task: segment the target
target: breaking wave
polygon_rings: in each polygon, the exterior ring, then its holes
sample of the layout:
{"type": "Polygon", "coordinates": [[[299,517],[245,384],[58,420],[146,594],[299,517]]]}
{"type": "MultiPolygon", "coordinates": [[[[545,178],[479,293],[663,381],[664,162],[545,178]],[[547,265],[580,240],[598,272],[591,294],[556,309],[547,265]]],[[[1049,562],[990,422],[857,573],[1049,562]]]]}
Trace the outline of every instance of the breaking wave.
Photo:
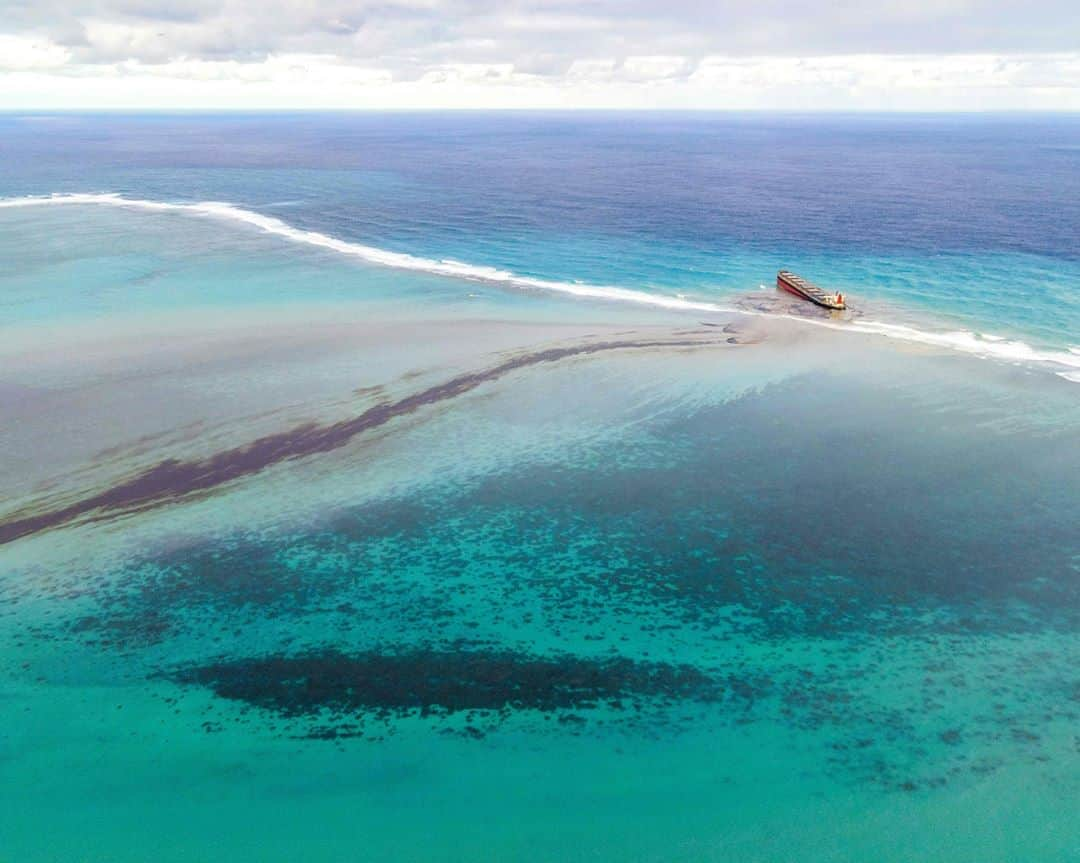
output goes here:
{"type": "Polygon", "coordinates": [[[212,201],[185,203],[128,198],[115,193],[65,193],[46,196],[30,196],[0,199],[0,208],[66,204],[101,205],[150,211],[183,213],[241,223],[293,242],[321,248],[377,265],[524,289],[559,293],[587,299],[633,303],[676,311],[737,314],[786,319],[835,330],[885,337],[1017,364],[1042,366],[1071,381],[1080,383],[1080,348],[1071,347],[1064,351],[1040,350],[1022,341],[967,331],[936,332],[903,325],[862,319],[842,322],[819,320],[781,313],[756,310],[691,299],[682,294],[671,296],[614,286],[552,280],[521,275],[506,270],[447,259],[438,260],[374,247],[295,227],[279,219],[224,202],[212,201]]]}
{"type": "Polygon", "coordinates": [[[294,242],[322,248],[378,265],[476,281],[501,284],[515,287],[563,293],[585,298],[640,303],[676,310],[703,312],[735,312],[733,308],[617,287],[549,280],[519,275],[509,271],[447,259],[439,260],[386,250],[294,227],[277,218],[222,202],[174,203],[123,197],[117,194],[58,194],[50,196],[0,199],[1,208],[55,204],[92,204],[164,212],[177,212],[236,221],[294,242]]]}

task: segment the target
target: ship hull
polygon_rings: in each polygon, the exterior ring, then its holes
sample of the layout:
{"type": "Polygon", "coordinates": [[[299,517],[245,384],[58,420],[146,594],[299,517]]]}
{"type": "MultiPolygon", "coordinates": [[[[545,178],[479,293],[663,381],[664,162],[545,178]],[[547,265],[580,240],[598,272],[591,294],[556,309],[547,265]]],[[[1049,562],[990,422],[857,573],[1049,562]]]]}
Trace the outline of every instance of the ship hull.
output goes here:
{"type": "Polygon", "coordinates": [[[777,287],[797,297],[804,299],[808,299],[810,298],[794,287],[790,285],[779,276],[777,279],[777,287]]]}
{"type": "Polygon", "coordinates": [[[845,304],[837,301],[814,286],[802,287],[797,281],[787,279],[783,273],[777,275],[777,287],[795,296],[830,310],[842,310],[846,308],[845,304]]]}

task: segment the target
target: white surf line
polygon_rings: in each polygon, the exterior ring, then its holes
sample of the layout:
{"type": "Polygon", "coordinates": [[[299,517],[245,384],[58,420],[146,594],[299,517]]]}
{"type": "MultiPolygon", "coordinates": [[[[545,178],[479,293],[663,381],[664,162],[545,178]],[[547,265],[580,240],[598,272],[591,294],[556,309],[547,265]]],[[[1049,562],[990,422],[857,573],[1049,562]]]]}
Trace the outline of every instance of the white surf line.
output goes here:
{"type": "Polygon", "coordinates": [[[965,331],[930,332],[903,325],[864,320],[859,320],[837,325],[826,321],[814,322],[831,328],[862,332],[910,342],[945,348],[955,351],[1008,362],[1043,365],[1053,368],[1080,369],[1080,357],[1063,351],[1041,350],[1034,348],[1023,341],[965,331]]]}
{"type": "Polygon", "coordinates": [[[619,287],[555,281],[525,276],[483,265],[474,265],[448,259],[438,260],[395,252],[340,239],[321,233],[296,228],[279,219],[222,202],[174,203],[123,197],[115,193],[87,194],[86,193],[0,199],[0,208],[63,204],[102,205],[143,210],[186,213],[237,221],[294,242],[323,248],[379,265],[462,279],[563,293],[586,298],[647,304],[674,310],[702,312],[738,312],[735,308],[648,293],[619,287]]]}
{"type": "Polygon", "coordinates": [[[1040,351],[1021,341],[981,335],[970,331],[930,332],[903,325],[864,320],[839,323],[783,313],[765,312],[688,299],[685,295],[667,296],[614,286],[558,281],[525,276],[487,266],[470,264],[447,259],[438,260],[386,250],[337,238],[323,233],[296,228],[277,218],[222,202],[177,203],[124,197],[115,193],[58,193],[53,195],[0,198],[0,208],[71,204],[98,205],[163,212],[177,212],[238,222],[293,242],[322,248],[378,265],[462,279],[571,295],[581,298],[648,305],[674,311],[718,313],[784,319],[834,330],[880,336],[1008,362],[1048,366],[1067,380],[1080,382],[1080,356],[1076,347],[1063,351],[1040,351]]]}

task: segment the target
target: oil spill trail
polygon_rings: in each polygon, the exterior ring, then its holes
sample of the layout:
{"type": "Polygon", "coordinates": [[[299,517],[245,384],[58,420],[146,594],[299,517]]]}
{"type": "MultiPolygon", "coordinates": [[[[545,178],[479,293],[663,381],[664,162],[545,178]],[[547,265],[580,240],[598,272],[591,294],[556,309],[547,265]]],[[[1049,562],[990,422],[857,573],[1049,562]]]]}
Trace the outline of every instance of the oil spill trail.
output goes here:
{"type": "Polygon", "coordinates": [[[518,370],[533,366],[612,350],[699,347],[727,343],[701,338],[604,341],[548,349],[519,355],[486,369],[461,375],[401,399],[373,406],[356,417],[324,425],[310,423],[260,438],[248,444],[223,451],[204,459],[190,460],[165,459],[123,482],[66,506],[0,522],[0,545],[62,525],[89,514],[98,513],[99,517],[158,507],[197,492],[205,492],[237,479],[255,474],[281,462],[327,452],[344,446],[357,435],[429,406],[455,398],[518,370]]]}

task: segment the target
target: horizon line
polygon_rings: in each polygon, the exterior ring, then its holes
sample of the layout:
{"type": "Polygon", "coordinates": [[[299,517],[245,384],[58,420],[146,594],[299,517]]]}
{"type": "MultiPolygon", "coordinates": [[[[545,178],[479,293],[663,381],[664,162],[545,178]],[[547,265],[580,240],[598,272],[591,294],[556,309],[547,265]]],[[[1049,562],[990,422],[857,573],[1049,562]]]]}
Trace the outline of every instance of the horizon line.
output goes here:
{"type": "Polygon", "coordinates": [[[807,115],[947,115],[958,116],[1015,115],[1080,115],[1080,108],[1030,108],[1022,107],[1000,108],[848,108],[700,107],[648,107],[580,106],[543,107],[487,106],[374,107],[360,106],[318,107],[289,106],[271,107],[226,106],[222,107],[186,106],[153,107],[149,106],[61,106],[8,107],[0,106],[0,114],[64,113],[69,114],[120,114],[124,113],[187,114],[193,113],[214,114],[408,114],[441,113],[466,114],[472,113],[545,114],[601,113],[616,114],[764,114],[798,116],[807,115]]]}

